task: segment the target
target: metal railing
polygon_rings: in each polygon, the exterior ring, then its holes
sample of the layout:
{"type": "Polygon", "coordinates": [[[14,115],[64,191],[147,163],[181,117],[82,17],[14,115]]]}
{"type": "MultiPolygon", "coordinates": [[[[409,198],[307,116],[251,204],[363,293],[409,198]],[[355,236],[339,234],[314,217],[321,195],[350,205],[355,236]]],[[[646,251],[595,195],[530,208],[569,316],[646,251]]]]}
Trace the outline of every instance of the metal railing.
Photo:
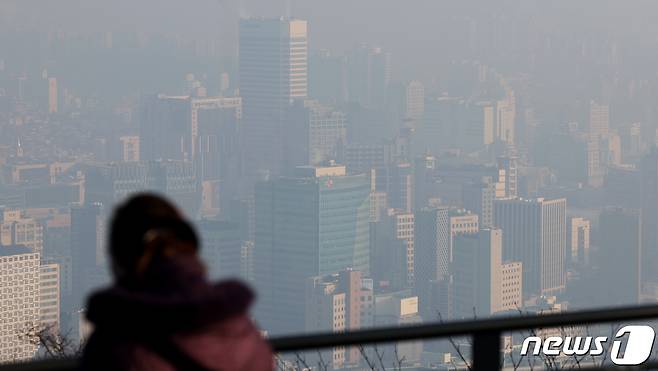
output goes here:
{"type": "MultiPolygon", "coordinates": [[[[334,333],[309,334],[277,337],[268,340],[276,353],[300,352],[340,346],[373,344],[415,340],[471,336],[473,341],[472,360],[472,370],[479,371],[500,369],[502,364],[501,338],[503,334],[515,331],[610,323],[632,322],[641,320],[658,319],[658,305],[640,306],[534,315],[507,317],[498,317],[473,320],[368,329],[334,333]]],[[[69,371],[75,369],[77,362],[73,360],[48,360],[18,364],[0,366],[0,371],[69,371]]],[[[578,369],[616,370],[629,369],[658,369],[658,362],[648,362],[642,365],[631,367],[614,367],[610,366],[594,368],[578,367],[578,369]]]]}

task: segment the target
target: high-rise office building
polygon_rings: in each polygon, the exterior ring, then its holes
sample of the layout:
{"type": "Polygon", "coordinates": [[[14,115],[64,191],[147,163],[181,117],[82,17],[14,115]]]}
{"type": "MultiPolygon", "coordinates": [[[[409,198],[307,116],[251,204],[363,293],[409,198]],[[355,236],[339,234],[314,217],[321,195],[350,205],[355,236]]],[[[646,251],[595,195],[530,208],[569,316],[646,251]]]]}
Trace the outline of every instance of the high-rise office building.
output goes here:
{"type": "Polygon", "coordinates": [[[346,142],[347,128],[346,115],[330,106],[322,104],[314,100],[295,101],[288,113],[286,131],[282,140],[284,157],[283,162],[288,169],[293,169],[297,166],[312,165],[317,165],[342,159],[346,142]]]}
{"type": "Polygon", "coordinates": [[[48,80],[48,113],[57,113],[59,105],[58,104],[58,92],[57,79],[51,76],[48,80]]]}
{"type": "Polygon", "coordinates": [[[156,160],[191,160],[193,155],[192,142],[191,111],[190,96],[169,96],[162,94],[158,95],[143,95],[140,102],[139,133],[140,142],[139,147],[140,153],[139,157],[141,161],[156,160]]]}
{"type": "Polygon", "coordinates": [[[601,155],[601,159],[604,165],[609,166],[620,166],[622,163],[622,154],[621,139],[620,135],[615,132],[609,132],[602,142],[601,155]]]}
{"type": "Polygon", "coordinates": [[[432,196],[433,186],[436,183],[438,163],[436,157],[435,157],[427,153],[416,158],[414,162],[414,178],[413,182],[414,190],[414,210],[419,210],[428,206],[429,200],[432,196]]]}
{"type": "Polygon", "coordinates": [[[117,203],[132,194],[143,191],[155,191],[166,195],[174,200],[180,208],[190,216],[196,216],[201,200],[196,167],[193,162],[185,161],[142,161],[138,162],[128,162],[101,164],[88,167],[85,174],[85,202],[98,202],[104,205],[108,211],[117,203]]]}
{"type": "Polygon", "coordinates": [[[240,265],[240,271],[243,279],[250,281],[254,281],[254,241],[250,240],[251,241],[242,241],[241,248],[240,265]]]}
{"type": "Polygon", "coordinates": [[[417,146],[420,146],[419,150],[426,151],[434,155],[438,155],[447,149],[454,146],[455,138],[459,138],[460,120],[461,113],[464,105],[464,98],[441,96],[437,98],[434,97],[426,99],[424,108],[425,112],[422,124],[417,131],[417,146]]]}
{"type": "MultiPolygon", "coordinates": [[[[379,327],[386,326],[398,326],[402,327],[407,326],[416,325],[422,322],[423,318],[419,315],[419,298],[408,289],[406,290],[381,292],[374,295],[374,324],[379,327]]],[[[365,349],[366,355],[372,359],[382,358],[382,364],[395,364],[401,359],[406,363],[414,364],[420,361],[420,356],[423,349],[423,343],[420,341],[402,341],[391,344],[383,344],[378,346],[380,355],[379,357],[371,350],[365,349]]]]}
{"type": "Polygon", "coordinates": [[[499,311],[502,307],[501,297],[502,287],[502,233],[500,229],[483,229],[476,233],[466,234],[455,237],[452,268],[454,287],[454,315],[458,318],[468,318],[488,316],[499,311]]]}
{"type": "Polygon", "coordinates": [[[371,242],[371,268],[372,278],[379,283],[386,283],[394,289],[400,289],[412,287],[414,279],[414,214],[398,209],[388,209],[377,223],[373,223],[371,227],[374,237],[371,242]]]}
{"type": "Polygon", "coordinates": [[[579,265],[581,266],[589,264],[590,252],[590,221],[580,217],[575,217],[568,219],[567,228],[567,261],[571,266],[575,265],[579,265]]]}
{"type": "Polygon", "coordinates": [[[306,98],[308,93],[308,55],[307,22],[303,20],[279,18],[273,19],[251,18],[241,20],[239,26],[239,76],[240,94],[243,100],[244,148],[245,169],[254,174],[260,171],[268,171],[279,175],[283,155],[282,138],[286,111],[293,100],[306,98]]]}
{"type": "Polygon", "coordinates": [[[42,329],[49,331],[53,334],[59,335],[61,322],[61,307],[60,272],[59,265],[55,263],[40,264],[39,278],[40,282],[39,295],[39,307],[40,325],[42,329]]]}
{"type": "Polygon", "coordinates": [[[464,208],[473,212],[479,215],[479,223],[481,228],[490,228],[494,226],[493,209],[493,204],[496,193],[496,184],[491,177],[483,177],[482,181],[469,183],[463,186],[462,193],[462,203],[464,208]]]}
{"type": "Polygon", "coordinates": [[[0,222],[0,245],[18,245],[25,246],[40,254],[43,252],[44,241],[43,224],[31,217],[24,215],[20,209],[4,210],[2,218],[0,222]]]}
{"type": "Polygon", "coordinates": [[[602,211],[599,220],[600,235],[598,263],[600,267],[598,286],[605,288],[604,293],[614,293],[614,295],[601,295],[602,305],[630,305],[639,303],[640,297],[642,270],[642,240],[641,236],[642,224],[641,210],[636,209],[607,208],[602,211]]]}
{"type": "MultiPolygon", "coordinates": [[[[429,151],[433,154],[437,155],[447,150],[459,150],[467,153],[471,153],[483,150],[488,145],[492,144],[497,139],[501,139],[497,136],[496,125],[498,119],[510,123],[514,115],[509,114],[507,109],[503,110],[501,105],[500,117],[498,118],[495,103],[484,101],[470,102],[462,97],[443,96],[426,99],[424,108],[425,112],[424,117],[417,129],[416,134],[417,141],[414,146],[421,151],[429,151]]],[[[506,136],[503,142],[507,141],[506,136]]]]}
{"type": "Polygon", "coordinates": [[[498,101],[496,105],[496,126],[495,135],[497,140],[509,144],[515,144],[516,120],[516,99],[513,91],[508,90],[505,99],[498,101]]]}
{"type": "Polygon", "coordinates": [[[140,157],[140,153],[139,146],[140,140],[139,136],[123,136],[119,138],[121,145],[121,160],[127,162],[132,162],[139,161],[140,157]]]}
{"type": "Polygon", "coordinates": [[[590,137],[594,140],[599,140],[606,137],[608,135],[610,118],[609,105],[599,103],[594,100],[590,101],[589,124],[589,131],[590,137]]]}
{"type": "MultiPolygon", "coordinates": [[[[140,103],[140,125],[139,142],[136,146],[129,137],[122,137],[124,161],[134,161],[173,160],[177,161],[196,162],[202,181],[218,181],[236,178],[241,166],[239,154],[241,150],[238,137],[239,123],[242,113],[242,101],[240,97],[210,97],[170,96],[161,94],[143,96],[140,103]]],[[[233,186],[231,191],[235,192],[237,187],[233,186]]]]}
{"type": "Polygon", "coordinates": [[[248,272],[243,272],[243,244],[240,238],[240,229],[237,223],[227,221],[211,220],[203,220],[198,223],[198,228],[202,243],[201,255],[208,266],[209,276],[214,279],[225,278],[248,278],[248,272]]]}
{"type": "Polygon", "coordinates": [[[239,186],[238,180],[242,170],[241,151],[239,136],[240,124],[242,113],[242,103],[240,97],[209,97],[192,99],[192,116],[191,121],[193,137],[194,158],[196,162],[197,176],[202,188],[204,199],[202,206],[202,213],[206,215],[216,215],[229,206],[230,200],[244,195],[239,186]]]}
{"type": "Polygon", "coordinates": [[[507,262],[502,264],[501,288],[501,292],[500,296],[501,300],[501,306],[500,311],[504,312],[513,310],[518,311],[523,305],[523,262],[513,261],[511,262],[507,262]]]}
{"type": "Polygon", "coordinates": [[[612,166],[607,168],[603,192],[607,205],[616,205],[621,207],[636,208],[643,208],[643,195],[644,197],[643,186],[643,178],[644,172],[643,163],[641,160],[639,166],[632,167],[622,166],[612,166]]]}
{"type": "Polygon", "coordinates": [[[384,192],[377,192],[373,189],[370,195],[370,222],[374,223],[378,222],[384,219],[384,215],[388,209],[387,194],[384,192]]]}
{"type": "Polygon", "coordinates": [[[192,134],[193,159],[204,160],[204,168],[209,172],[208,177],[213,177],[216,171],[220,171],[225,163],[212,163],[213,160],[226,162],[231,161],[237,161],[238,132],[242,115],[242,99],[238,97],[221,97],[199,97],[191,98],[191,117],[190,122],[192,134]]]}
{"type": "Polygon", "coordinates": [[[414,129],[408,125],[405,125],[398,129],[398,131],[388,143],[389,149],[388,162],[391,164],[402,164],[411,162],[413,157],[411,152],[412,142],[412,138],[414,133],[414,129]]]}
{"type": "Polygon", "coordinates": [[[524,299],[534,295],[546,295],[563,291],[565,287],[566,277],[565,268],[566,234],[566,199],[547,200],[542,198],[530,199],[517,199],[503,199],[494,201],[494,220],[496,227],[501,228],[503,232],[503,259],[507,261],[521,261],[523,265],[523,279],[524,299]]]}
{"type": "Polygon", "coordinates": [[[462,210],[457,210],[446,207],[438,208],[425,208],[417,212],[415,216],[415,228],[414,235],[416,239],[415,248],[415,264],[418,284],[443,278],[449,274],[449,267],[452,257],[452,249],[454,236],[461,234],[478,232],[478,216],[462,210]]]}
{"type": "Polygon", "coordinates": [[[499,174],[498,182],[500,183],[496,198],[514,198],[518,196],[518,162],[516,157],[510,156],[502,156],[497,159],[497,162],[499,174]]]}
{"type": "Polygon", "coordinates": [[[44,253],[41,257],[43,266],[53,264],[57,266],[59,278],[58,286],[60,299],[60,313],[71,313],[71,300],[73,292],[72,288],[73,284],[72,275],[71,232],[71,226],[70,209],[53,215],[45,221],[44,238],[44,253]]]}
{"type": "Polygon", "coordinates": [[[337,160],[346,142],[346,117],[344,113],[335,110],[328,106],[315,105],[309,109],[308,142],[309,155],[307,163],[311,165],[317,165],[330,160],[337,160]]]}
{"type": "Polygon", "coordinates": [[[347,65],[345,57],[332,55],[328,50],[322,49],[311,54],[309,58],[309,96],[314,99],[318,99],[321,103],[330,104],[340,104],[345,103],[347,96],[347,65]]]}
{"type": "Polygon", "coordinates": [[[350,143],[345,148],[344,159],[349,173],[369,173],[371,169],[380,169],[385,166],[387,159],[387,150],[385,145],[381,144],[368,144],[350,143]]]}
{"type": "Polygon", "coordinates": [[[589,186],[597,188],[603,185],[605,169],[601,160],[601,140],[597,138],[590,138],[586,143],[587,173],[587,182],[589,186]]]}
{"type": "Polygon", "coordinates": [[[645,277],[653,281],[656,276],[658,269],[653,262],[657,261],[658,253],[658,150],[654,149],[640,160],[640,170],[642,222],[642,242],[643,270],[645,277]]]}
{"type": "Polygon", "coordinates": [[[393,164],[380,169],[376,169],[376,183],[377,189],[386,192],[388,197],[388,203],[390,207],[410,212],[413,210],[414,202],[413,200],[414,192],[413,179],[414,181],[413,166],[409,163],[405,162],[403,163],[393,164]]]}
{"type": "Polygon", "coordinates": [[[588,185],[595,187],[601,187],[603,184],[603,180],[605,173],[605,167],[609,162],[608,154],[609,154],[608,148],[609,146],[608,141],[610,120],[609,113],[609,106],[592,100],[590,101],[589,124],[589,128],[587,144],[587,175],[588,185]]]}
{"type": "Polygon", "coordinates": [[[219,89],[220,95],[225,95],[228,91],[231,86],[231,80],[230,76],[228,72],[224,72],[220,73],[219,89]]]}
{"type": "Polygon", "coordinates": [[[420,301],[421,315],[425,318],[435,318],[437,308],[441,308],[442,315],[445,319],[450,317],[452,310],[450,266],[452,259],[454,241],[455,237],[462,234],[475,233],[479,230],[478,215],[470,213],[464,210],[451,209],[447,207],[440,207],[436,208],[423,208],[415,213],[414,248],[414,263],[415,289],[420,301]]]}
{"type": "Polygon", "coordinates": [[[0,334],[0,363],[7,362],[15,362],[28,360],[34,356],[38,347],[30,338],[23,336],[25,332],[34,331],[40,325],[40,255],[23,246],[2,246],[0,250],[0,277],[3,293],[0,297],[0,314],[2,330],[0,334]]]}
{"type": "Polygon", "coordinates": [[[72,281],[72,305],[74,310],[80,309],[87,294],[91,288],[90,283],[95,276],[104,269],[104,263],[105,253],[104,249],[105,235],[105,221],[103,205],[99,203],[89,203],[85,205],[71,208],[71,233],[70,237],[72,265],[71,269],[72,281]]]}
{"type": "Polygon", "coordinates": [[[641,153],[645,146],[643,142],[642,133],[642,124],[637,122],[631,123],[622,126],[620,129],[621,144],[623,152],[623,159],[626,160],[629,158],[636,158],[641,153]]]}
{"type": "MultiPolygon", "coordinates": [[[[337,332],[344,332],[346,329],[346,324],[348,316],[347,303],[347,294],[338,289],[334,282],[325,282],[322,277],[314,277],[309,279],[306,284],[305,307],[305,331],[312,331],[337,332]]],[[[342,369],[346,361],[345,347],[339,346],[328,351],[324,349],[319,357],[330,360],[332,369],[342,369]]]]}
{"type": "MultiPolygon", "coordinates": [[[[304,311],[305,331],[328,331],[339,332],[358,329],[362,327],[362,316],[372,316],[373,290],[365,285],[361,272],[347,269],[330,275],[311,277],[306,280],[306,285],[304,311]],[[362,313],[365,309],[367,313],[362,313]]],[[[332,360],[334,369],[342,368],[346,364],[357,365],[360,358],[359,349],[337,347],[330,351],[330,356],[324,358],[332,360]]]]}
{"type": "Polygon", "coordinates": [[[412,81],[407,84],[406,89],[405,104],[405,114],[406,118],[413,120],[419,120],[423,117],[424,113],[425,91],[423,84],[419,81],[412,81]]]}
{"type": "Polygon", "coordinates": [[[486,146],[494,143],[495,137],[495,123],[496,117],[493,103],[486,101],[472,103],[468,102],[464,105],[462,114],[460,118],[457,145],[460,149],[468,153],[482,150],[486,146]]]}
{"type": "Polygon", "coordinates": [[[391,77],[391,54],[379,47],[371,47],[367,45],[361,45],[348,53],[348,60],[347,64],[348,72],[348,101],[359,103],[362,107],[374,108],[383,108],[386,103],[387,92],[391,77]]]}
{"type": "Polygon", "coordinates": [[[344,166],[314,167],[298,167],[294,177],[283,177],[256,184],[256,223],[254,257],[254,267],[255,277],[260,296],[258,305],[259,317],[266,329],[275,333],[286,331],[302,330],[299,320],[303,314],[303,291],[305,279],[312,276],[332,274],[351,267],[367,276],[370,270],[370,234],[369,230],[370,216],[370,182],[366,175],[347,175],[344,166]]]}

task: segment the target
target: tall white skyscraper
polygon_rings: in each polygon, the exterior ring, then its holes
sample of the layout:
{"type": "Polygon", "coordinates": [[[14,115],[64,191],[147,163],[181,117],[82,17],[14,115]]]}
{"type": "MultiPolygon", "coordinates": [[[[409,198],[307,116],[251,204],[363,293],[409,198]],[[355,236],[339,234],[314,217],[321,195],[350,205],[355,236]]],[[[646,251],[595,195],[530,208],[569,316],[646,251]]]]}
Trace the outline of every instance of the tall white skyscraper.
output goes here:
{"type": "Polygon", "coordinates": [[[500,296],[501,300],[501,304],[500,311],[518,310],[522,306],[523,300],[522,296],[523,288],[523,266],[522,262],[516,261],[502,263],[501,288],[501,292],[500,296]]]}
{"type": "Polygon", "coordinates": [[[58,96],[57,79],[53,77],[48,79],[48,113],[58,113],[58,96]]]}
{"type": "Polygon", "coordinates": [[[265,170],[279,174],[282,155],[282,139],[284,116],[288,107],[293,100],[306,98],[308,90],[308,62],[307,22],[303,20],[280,18],[268,19],[262,18],[241,19],[239,27],[239,78],[240,94],[243,99],[245,165],[250,174],[265,170]]]}
{"type": "Polygon", "coordinates": [[[37,349],[37,345],[32,343],[29,338],[22,336],[38,328],[40,321],[40,274],[39,255],[25,246],[0,246],[0,281],[2,281],[2,295],[0,295],[0,363],[32,359],[37,349]]]}
{"type": "Polygon", "coordinates": [[[421,119],[424,113],[425,90],[423,84],[419,81],[411,81],[406,87],[406,117],[413,120],[417,120],[421,119]]]}
{"type": "Polygon", "coordinates": [[[523,262],[523,281],[524,299],[534,295],[549,295],[562,291],[565,287],[566,276],[565,269],[566,235],[566,199],[546,200],[542,198],[530,199],[515,199],[494,200],[494,224],[503,230],[503,259],[507,261],[511,260],[523,262]]]}
{"type": "Polygon", "coordinates": [[[589,130],[590,138],[597,140],[605,137],[608,135],[609,127],[609,114],[610,116],[609,105],[601,104],[593,100],[590,103],[589,130]]]}
{"type": "Polygon", "coordinates": [[[58,264],[54,263],[40,265],[40,288],[39,293],[40,297],[39,301],[40,305],[40,322],[41,328],[51,332],[53,334],[59,334],[61,321],[60,310],[61,301],[60,286],[60,268],[58,264]]]}

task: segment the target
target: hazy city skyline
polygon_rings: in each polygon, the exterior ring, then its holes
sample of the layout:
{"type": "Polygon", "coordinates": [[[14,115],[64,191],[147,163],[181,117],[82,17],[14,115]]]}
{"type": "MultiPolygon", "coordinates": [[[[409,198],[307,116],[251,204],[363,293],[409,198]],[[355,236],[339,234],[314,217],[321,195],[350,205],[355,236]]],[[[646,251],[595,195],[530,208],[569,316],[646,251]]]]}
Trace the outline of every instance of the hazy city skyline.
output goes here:
{"type": "MultiPolygon", "coordinates": [[[[45,351],[24,339],[27,327],[71,336],[73,345],[86,340],[90,330],[85,315],[87,295],[110,282],[114,272],[107,254],[109,224],[114,208],[136,192],[157,192],[171,199],[195,226],[202,242],[202,253],[211,279],[238,278],[255,288],[258,297],[252,317],[266,335],[388,326],[658,302],[658,69],[658,27],[651,16],[658,7],[653,2],[508,0],[497,2],[339,0],[330,2],[294,0],[100,1],[63,0],[45,2],[11,0],[0,3],[0,267],[0,278],[20,292],[20,306],[10,306],[12,298],[5,290],[0,293],[0,317],[14,320],[14,333],[0,326],[0,362],[29,359],[45,351]],[[21,286],[22,261],[30,269],[21,286]]],[[[394,344],[407,367],[447,367],[452,362],[463,363],[452,344],[420,342],[394,344]]],[[[316,355],[330,358],[333,370],[363,366],[367,355],[354,348],[336,348],[316,355]]],[[[507,355],[518,355],[520,343],[517,334],[509,338],[507,355]]],[[[569,328],[570,335],[582,336],[583,328],[569,328]]]]}

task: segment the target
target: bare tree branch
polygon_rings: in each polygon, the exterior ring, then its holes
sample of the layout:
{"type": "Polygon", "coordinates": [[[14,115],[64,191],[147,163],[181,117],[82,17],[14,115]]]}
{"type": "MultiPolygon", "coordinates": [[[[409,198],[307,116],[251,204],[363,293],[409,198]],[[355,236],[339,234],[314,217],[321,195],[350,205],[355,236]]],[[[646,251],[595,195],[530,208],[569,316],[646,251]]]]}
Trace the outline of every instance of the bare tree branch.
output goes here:
{"type": "Polygon", "coordinates": [[[70,358],[82,355],[83,345],[75,342],[69,332],[62,334],[52,325],[44,325],[28,324],[18,336],[21,338],[38,347],[38,352],[37,357],[46,358],[70,358]]]}
{"type": "Polygon", "coordinates": [[[358,347],[359,351],[368,367],[371,371],[375,371],[377,370],[376,366],[370,359],[367,354],[363,345],[358,345],[358,347]]]}
{"type": "MultiPolygon", "coordinates": [[[[471,364],[462,351],[461,346],[455,341],[453,337],[448,337],[448,340],[455,351],[461,360],[469,371],[473,369],[471,364]]],[[[437,315],[439,323],[444,323],[440,312],[437,312],[437,315]]]]}

